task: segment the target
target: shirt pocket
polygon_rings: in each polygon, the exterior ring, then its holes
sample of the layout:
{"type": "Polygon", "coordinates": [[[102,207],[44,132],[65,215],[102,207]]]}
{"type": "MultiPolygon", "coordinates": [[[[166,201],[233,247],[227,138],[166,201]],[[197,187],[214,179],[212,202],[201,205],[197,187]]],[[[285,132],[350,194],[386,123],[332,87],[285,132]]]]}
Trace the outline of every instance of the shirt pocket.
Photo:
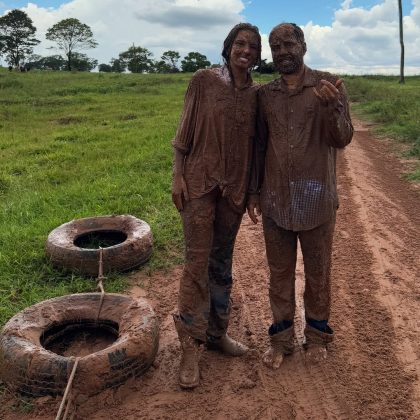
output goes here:
{"type": "Polygon", "coordinates": [[[313,125],[316,113],[316,107],[314,103],[309,103],[311,104],[306,104],[303,108],[296,125],[300,130],[305,131],[310,130],[313,125]]]}

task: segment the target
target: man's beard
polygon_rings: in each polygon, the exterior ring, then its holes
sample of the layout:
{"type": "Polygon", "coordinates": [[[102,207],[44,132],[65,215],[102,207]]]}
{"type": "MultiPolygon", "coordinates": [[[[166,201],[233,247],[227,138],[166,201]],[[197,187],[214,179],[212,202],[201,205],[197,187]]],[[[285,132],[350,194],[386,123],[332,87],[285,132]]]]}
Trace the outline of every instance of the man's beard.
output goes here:
{"type": "Polygon", "coordinates": [[[290,74],[297,73],[303,65],[303,57],[299,56],[292,55],[288,55],[281,58],[274,63],[277,70],[280,74],[290,74]]]}

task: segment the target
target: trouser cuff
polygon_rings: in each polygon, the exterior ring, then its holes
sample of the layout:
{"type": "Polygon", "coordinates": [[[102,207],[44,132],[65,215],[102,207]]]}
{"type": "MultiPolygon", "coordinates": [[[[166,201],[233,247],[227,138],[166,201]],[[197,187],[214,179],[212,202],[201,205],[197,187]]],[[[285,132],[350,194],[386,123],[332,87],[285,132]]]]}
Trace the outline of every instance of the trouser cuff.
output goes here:
{"type": "Polygon", "coordinates": [[[306,339],[305,348],[307,348],[312,345],[321,345],[325,346],[333,341],[334,335],[333,330],[327,325],[325,329],[325,332],[311,326],[308,323],[305,328],[305,335],[306,339]]]}
{"type": "Polygon", "coordinates": [[[186,334],[195,339],[200,343],[205,343],[207,338],[206,335],[206,326],[201,327],[197,325],[187,323],[182,316],[183,315],[173,314],[173,318],[179,334],[181,331],[186,334]]]}
{"type": "Polygon", "coordinates": [[[277,352],[284,354],[291,354],[294,349],[294,327],[292,326],[282,331],[269,336],[270,338],[272,348],[277,352]]]}

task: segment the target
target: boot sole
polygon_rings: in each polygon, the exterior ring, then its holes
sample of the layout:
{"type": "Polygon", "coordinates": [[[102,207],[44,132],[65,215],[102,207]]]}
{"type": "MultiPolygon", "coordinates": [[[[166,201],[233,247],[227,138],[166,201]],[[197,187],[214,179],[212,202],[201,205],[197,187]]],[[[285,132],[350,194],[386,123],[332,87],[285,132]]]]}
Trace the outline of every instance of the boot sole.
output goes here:
{"type": "Polygon", "coordinates": [[[199,381],[195,382],[197,383],[188,384],[182,383],[180,382],[179,384],[182,389],[190,389],[195,388],[199,385],[199,381]]]}
{"type": "Polygon", "coordinates": [[[206,348],[208,351],[212,351],[217,352],[226,356],[231,357],[240,357],[245,355],[249,352],[249,348],[248,347],[245,351],[238,353],[233,353],[225,351],[219,346],[212,344],[206,343],[206,348]]]}

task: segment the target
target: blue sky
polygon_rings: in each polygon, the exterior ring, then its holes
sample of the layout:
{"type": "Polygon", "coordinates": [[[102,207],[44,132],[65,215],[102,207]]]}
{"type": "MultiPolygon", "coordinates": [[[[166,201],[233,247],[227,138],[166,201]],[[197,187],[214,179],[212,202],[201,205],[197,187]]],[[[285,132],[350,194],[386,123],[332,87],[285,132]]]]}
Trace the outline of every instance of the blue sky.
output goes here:
{"type": "MultiPolygon", "coordinates": [[[[106,63],[133,44],[148,48],[157,59],[167,49],[178,50],[182,57],[191,51],[198,51],[205,54],[213,64],[221,61],[220,52],[223,39],[234,24],[243,21],[248,21],[258,26],[262,35],[263,45],[263,57],[270,61],[271,55],[268,43],[268,35],[272,27],[281,22],[288,21],[297,23],[304,30],[308,48],[305,60],[312,67],[340,73],[363,74],[371,73],[398,74],[399,68],[398,15],[397,0],[95,0],[33,0],[29,1],[13,0],[0,0],[0,15],[9,9],[22,8],[31,18],[38,31],[37,36],[41,41],[35,52],[42,55],[54,54],[45,38],[46,30],[61,19],[74,17],[91,27],[99,45],[95,50],[85,51],[88,55],[97,59],[101,63],[106,63]]],[[[406,74],[420,74],[420,0],[403,0],[404,22],[404,36],[406,47],[406,74]]]]}
{"type": "MultiPolygon", "coordinates": [[[[321,25],[331,25],[334,17],[334,12],[339,8],[343,1],[341,0],[255,0],[249,1],[244,14],[250,22],[255,22],[262,31],[269,32],[271,28],[281,21],[293,22],[299,25],[304,25],[311,21],[316,24],[321,25]]],[[[353,7],[359,7],[367,9],[382,2],[377,0],[355,0],[351,3],[353,7]]],[[[402,0],[404,14],[407,14],[412,8],[411,0],[402,0]]]]}
{"type": "MultiPolygon", "coordinates": [[[[281,21],[288,21],[293,22],[299,25],[304,25],[310,21],[320,25],[330,25],[333,20],[335,10],[337,10],[342,2],[342,0],[296,0],[292,1],[288,0],[250,0],[244,1],[245,7],[243,14],[249,21],[256,24],[262,31],[269,32],[271,28],[281,21]]],[[[0,1],[0,13],[7,9],[20,8],[27,5],[28,1],[15,0],[15,1],[8,0],[0,1]]],[[[69,1],[55,0],[33,0],[29,2],[45,8],[51,7],[56,8],[65,3],[69,3],[69,1]]],[[[353,7],[369,8],[382,2],[377,0],[354,0],[352,3],[353,7]]],[[[412,4],[411,0],[402,0],[404,14],[408,14],[412,9],[412,4]]],[[[137,0],[141,3],[142,0],[137,0]]]]}

